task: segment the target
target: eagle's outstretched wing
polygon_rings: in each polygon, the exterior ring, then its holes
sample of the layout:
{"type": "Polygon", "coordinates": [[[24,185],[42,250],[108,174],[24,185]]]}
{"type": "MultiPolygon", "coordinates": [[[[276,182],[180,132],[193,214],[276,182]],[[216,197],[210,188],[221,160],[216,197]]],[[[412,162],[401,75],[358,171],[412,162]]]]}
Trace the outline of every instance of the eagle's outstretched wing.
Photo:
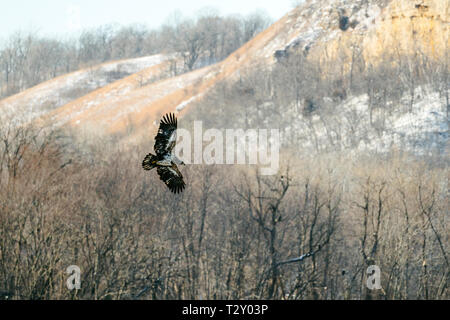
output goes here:
{"type": "Polygon", "coordinates": [[[155,138],[155,142],[154,149],[157,155],[158,156],[165,155],[171,152],[175,145],[177,136],[176,134],[177,124],[177,120],[174,114],[166,114],[161,120],[158,132],[155,138]]]}
{"type": "Polygon", "coordinates": [[[160,177],[160,178],[168,187],[173,193],[179,193],[183,191],[185,187],[185,182],[183,181],[183,177],[182,175],[175,164],[174,164],[170,167],[162,167],[164,166],[157,167],[157,172],[160,177]]]}

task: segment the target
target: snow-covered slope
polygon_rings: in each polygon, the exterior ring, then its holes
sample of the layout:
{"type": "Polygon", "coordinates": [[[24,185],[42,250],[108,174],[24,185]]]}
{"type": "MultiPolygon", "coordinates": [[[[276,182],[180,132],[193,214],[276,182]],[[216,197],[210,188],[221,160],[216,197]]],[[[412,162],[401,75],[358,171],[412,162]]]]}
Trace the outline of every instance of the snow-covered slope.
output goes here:
{"type": "Polygon", "coordinates": [[[43,120],[60,125],[68,123],[76,127],[91,126],[98,128],[103,128],[105,133],[128,132],[128,141],[132,141],[136,138],[147,134],[150,127],[155,125],[155,121],[165,112],[186,112],[189,106],[216,85],[220,81],[238,76],[240,70],[244,70],[258,64],[269,64],[274,62],[273,54],[275,50],[282,47],[300,32],[289,32],[291,25],[287,22],[289,16],[286,16],[253,39],[220,63],[177,76],[152,83],[147,85],[130,87],[126,84],[130,79],[125,79],[118,81],[71,102],[46,114],[43,120]],[[133,137],[129,133],[129,127],[134,127],[133,137]],[[124,85],[127,90],[117,90],[124,85]]]}
{"type": "Polygon", "coordinates": [[[0,120],[13,119],[14,122],[21,123],[30,121],[54,109],[56,109],[68,103],[73,100],[108,84],[151,67],[160,65],[168,60],[172,56],[164,55],[154,55],[140,58],[116,61],[106,63],[77,71],[49,80],[29,89],[0,101],[0,120]]]}
{"type": "Polygon", "coordinates": [[[446,105],[446,99],[429,88],[420,88],[416,90],[417,98],[410,113],[408,109],[409,96],[405,95],[399,104],[388,109],[384,108],[373,110],[371,120],[369,109],[368,97],[366,94],[355,97],[350,97],[339,104],[331,101],[325,101],[323,109],[311,116],[300,115],[291,121],[290,125],[283,132],[282,139],[290,144],[295,143],[303,150],[309,150],[313,153],[348,150],[354,152],[363,151],[386,152],[393,149],[407,150],[417,155],[447,154],[449,133],[446,105]]]}

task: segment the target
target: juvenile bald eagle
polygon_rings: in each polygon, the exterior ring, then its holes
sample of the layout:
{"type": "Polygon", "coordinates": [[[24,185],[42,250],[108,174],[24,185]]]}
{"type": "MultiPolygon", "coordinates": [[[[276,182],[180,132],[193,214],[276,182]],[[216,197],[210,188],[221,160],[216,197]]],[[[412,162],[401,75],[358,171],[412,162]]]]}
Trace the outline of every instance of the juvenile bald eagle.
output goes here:
{"type": "Polygon", "coordinates": [[[183,181],[183,177],[177,166],[181,164],[184,165],[184,162],[177,158],[172,152],[175,145],[177,136],[176,132],[177,126],[177,120],[174,114],[166,114],[161,120],[158,132],[155,138],[154,148],[156,155],[149,153],[142,162],[142,166],[144,170],[150,170],[156,167],[157,168],[157,172],[160,178],[173,193],[179,193],[183,191],[185,187],[185,182],[183,181]]]}

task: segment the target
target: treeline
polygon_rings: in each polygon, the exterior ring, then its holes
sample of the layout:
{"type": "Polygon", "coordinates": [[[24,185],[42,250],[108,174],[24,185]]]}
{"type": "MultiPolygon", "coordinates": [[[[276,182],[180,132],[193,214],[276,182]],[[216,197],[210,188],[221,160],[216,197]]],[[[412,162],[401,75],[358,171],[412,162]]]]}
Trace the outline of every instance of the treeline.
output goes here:
{"type": "Polygon", "coordinates": [[[60,148],[63,138],[59,133],[23,129],[2,131],[0,146],[0,298],[5,299],[448,299],[449,266],[448,255],[448,171],[405,156],[396,155],[385,158],[370,156],[351,157],[341,154],[299,158],[295,149],[283,153],[280,171],[275,176],[260,176],[255,167],[191,166],[182,169],[188,186],[181,195],[173,196],[158,178],[156,172],[145,173],[140,166],[142,158],[151,147],[148,142],[128,152],[110,146],[102,141],[92,142],[90,158],[60,148]],[[81,271],[81,289],[67,289],[67,267],[77,265],[81,271]],[[369,290],[367,286],[368,267],[373,265],[380,267],[381,289],[369,290]]]}
{"type": "Polygon", "coordinates": [[[18,32],[12,35],[0,44],[0,98],[14,94],[56,76],[82,68],[111,60],[132,58],[167,52],[178,52],[183,56],[185,71],[201,66],[219,61],[223,59],[269,25],[271,20],[261,12],[257,12],[244,17],[240,16],[220,16],[212,12],[206,12],[195,19],[177,18],[155,30],[150,29],[142,25],[119,27],[111,25],[107,25],[84,31],[76,38],[61,40],[42,37],[34,33],[25,34],[18,32]]]}

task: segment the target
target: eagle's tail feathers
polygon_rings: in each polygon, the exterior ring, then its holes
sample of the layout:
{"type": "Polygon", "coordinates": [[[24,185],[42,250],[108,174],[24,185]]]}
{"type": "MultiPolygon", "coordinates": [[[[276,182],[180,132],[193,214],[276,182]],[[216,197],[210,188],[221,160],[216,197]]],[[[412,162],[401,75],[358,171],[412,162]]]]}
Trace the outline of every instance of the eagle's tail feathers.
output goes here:
{"type": "Polygon", "coordinates": [[[156,156],[149,153],[144,159],[142,163],[142,166],[144,170],[150,170],[156,167],[157,158],[156,156]]]}

